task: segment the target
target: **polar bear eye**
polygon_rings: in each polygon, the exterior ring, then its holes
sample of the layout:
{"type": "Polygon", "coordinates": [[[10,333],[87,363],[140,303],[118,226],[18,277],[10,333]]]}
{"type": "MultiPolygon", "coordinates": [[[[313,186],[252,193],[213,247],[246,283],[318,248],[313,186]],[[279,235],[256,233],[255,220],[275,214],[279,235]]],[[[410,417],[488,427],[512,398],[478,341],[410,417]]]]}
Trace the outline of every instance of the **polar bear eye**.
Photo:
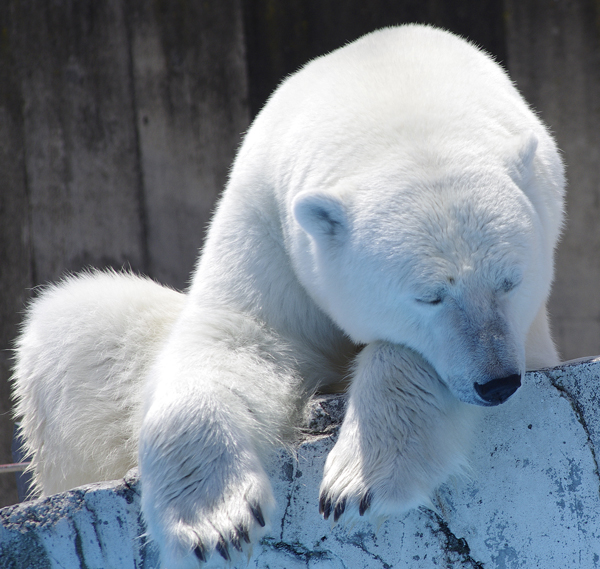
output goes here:
{"type": "Polygon", "coordinates": [[[441,296],[435,296],[437,297],[421,299],[423,298],[420,298],[416,299],[418,303],[422,304],[431,305],[436,305],[440,304],[443,300],[441,296]]]}
{"type": "Polygon", "coordinates": [[[501,284],[500,289],[503,292],[507,293],[514,289],[517,285],[518,284],[516,281],[509,279],[504,279],[501,284]]]}

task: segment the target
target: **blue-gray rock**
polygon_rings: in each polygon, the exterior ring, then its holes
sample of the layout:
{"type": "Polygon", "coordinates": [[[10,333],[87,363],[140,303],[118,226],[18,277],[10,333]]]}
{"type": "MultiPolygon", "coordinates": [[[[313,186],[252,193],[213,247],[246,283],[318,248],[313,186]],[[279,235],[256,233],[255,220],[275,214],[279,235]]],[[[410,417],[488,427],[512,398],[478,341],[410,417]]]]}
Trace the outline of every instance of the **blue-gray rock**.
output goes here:
{"type": "MultiPolygon", "coordinates": [[[[454,480],[442,487],[434,500],[435,510],[422,508],[386,521],[378,530],[365,523],[348,528],[333,526],[318,515],[318,489],[326,455],[332,447],[344,409],[344,396],[321,396],[311,403],[309,426],[294,456],[281,449],[272,460],[270,471],[278,504],[269,535],[255,547],[248,566],[254,568],[317,569],[402,568],[483,568],[488,569],[600,567],[600,482],[596,453],[600,439],[600,358],[564,364],[560,367],[527,374],[523,388],[504,405],[483,411],[471,458],[472,476],[454,480]]],[[[65,569],[153,569],[159,567],[155,548],[144,537],[145,530],[139,509],[140,485],[134,470],[124,480],[90,485],[42,500],[32,501],[0,510],[0,568],[65,569]]]]}

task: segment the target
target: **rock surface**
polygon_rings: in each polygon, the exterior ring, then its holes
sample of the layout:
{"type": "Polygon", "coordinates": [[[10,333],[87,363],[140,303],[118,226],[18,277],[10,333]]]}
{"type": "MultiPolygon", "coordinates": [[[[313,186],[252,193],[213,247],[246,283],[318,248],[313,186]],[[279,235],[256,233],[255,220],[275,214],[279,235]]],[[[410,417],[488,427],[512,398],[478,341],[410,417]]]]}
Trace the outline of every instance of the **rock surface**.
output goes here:
{"type": "MultiPolygon", "coordinates": [[[[454,568],[484,569],[600,567],[600,479],[596,454],[600,439],[600,358],[567,363],[557,368],[530,373],[516,396],[504,405],[484,411],[471,458],[473,476],[452,481],[438,490],[434,510],[422,508],[386,521],[377,531],[367,524],[333,528],[318,515],[318,489],[325,458],[333,443],[344,406],[343,396],[318,397],[312,404],[310,426],[294,457],[282,450],[275,456],[269,469],[279,505],[268,536],[255,548],[248,567],[264,569],[454,568]]],[[[124,480],[90,485],[42,500],[33,501],[0,510],[0,568],[154,569],[160,567],[154,547],[144,539],[144,527],[139,510],[139,483],[133,470],[124,480]]]]}

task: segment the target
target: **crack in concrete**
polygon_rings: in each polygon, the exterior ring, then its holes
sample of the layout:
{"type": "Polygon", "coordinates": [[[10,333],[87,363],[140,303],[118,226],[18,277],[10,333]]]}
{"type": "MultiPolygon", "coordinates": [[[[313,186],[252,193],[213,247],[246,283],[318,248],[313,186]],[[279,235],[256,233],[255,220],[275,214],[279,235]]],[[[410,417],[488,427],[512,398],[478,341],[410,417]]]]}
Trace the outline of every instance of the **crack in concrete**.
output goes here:
{"type": "MultiPolygon", "coordinates": [[[[82,510],[84,510],[90,515],[91,527],[94,533],[95,539],[103,556],[104,554],[105,543],[102,537],[101,523],[95,510],[92,509],[90,504],[85,498],[85,493],[82,497],[82,510]]],[[[87,569],[81,534],[81,528],[79,527],[80,519],[73,519],[73,526],[75,533],[75,549],[82,569],[87,569]]]]}
{"type": "Polygon", "coordinates": [[[424,510],[430,519],[432,523],[429,527],[434,535],[439,536],[441,533],[446,541],[443,545],[443,549],[446,555],[446,564],[447,569],[451,569],[457,566],[458,561],[461,567],[469,567],[472,569],[484,569],[484,564],[472,558],[469,544],[465,538],[458,538],[450,529],[447,522],[438,514],[431,510],[424,510]],[[456,563],[451,557],[452,553],[459,558],[456,563]],[[437,523],[437,528],[432,525],[437,523]]]}
{"type": "Polygon", "coordinates": [[[350,543],[357,547],[362,551],[369,556],[374,560],[380,563],[383,569],[392,569],[393,566],[384,561],[380,556],[368,550],[364,543],[362,538],[364,534],[358,534],[357,538],[353,539],[348,540],[348,543],[350,543]]]}
{"type": "Polygon", "coordinates": [[[292,497],[296,488],[295,477],[294,475],[296,471],[296,463],[294,459],[290,459],[288,463],[284,463],[284,468],[289,465],[290,469],[290,474],[286,477],[290,483],[289,488],[289,492],[287,496],[287,502],[282,516],[280,528],[280,539],[282,543],[284,539],[283,537],[285,522],[291,505],[292,497]]]}
{"type": "Polygon", "coordinates": [[[554,388],[558,391],[561,397],[568,401],[571,407],[586,436],[588,447],[589,447],[594,464],[594,474],[598,482],[598,492],[600,496],[600,471],[595,448],[590,430],[585,419],[585,411],[575,395],[566,387],[558,382],[558,379],[549,374],[545,374],[554,388]]]}
{"type": "Polygon", "coordinates": [[[280,536],[280,540],[284,541],[283,540],[285,521],[288,514],[288,511],[291,505],[292,496],[294,489],[290,487],[290,491],[287,498],[287,502],[284,511],[281,521],[280,536]]]}
{"type": "MultiPolygon", "coordinates": [[[[85,559],[85,555],[83,547],[82,539],[81,534],[79,530],[75,524],[73,524],[74,536],[74,544],[76,555],[78,559],[81,569],[89,569],[85,559]]],[[[96,538],[98,539],[98,537],[96,529],[94,528],[95,533],[96,531],[96,538]]]]}
{"type": "Polygon", "coordinates": [[[282,551],[303,562],[308,567],[310,561],[319,560],[333,560],[334,558],[331,552],[324,550],[311,550],[299,542],[288,543],[283,541],[277,541],[273,538],[267,538],[269,537],[261,539],[261,545],[268,547],[277,551],[282,551]]]}

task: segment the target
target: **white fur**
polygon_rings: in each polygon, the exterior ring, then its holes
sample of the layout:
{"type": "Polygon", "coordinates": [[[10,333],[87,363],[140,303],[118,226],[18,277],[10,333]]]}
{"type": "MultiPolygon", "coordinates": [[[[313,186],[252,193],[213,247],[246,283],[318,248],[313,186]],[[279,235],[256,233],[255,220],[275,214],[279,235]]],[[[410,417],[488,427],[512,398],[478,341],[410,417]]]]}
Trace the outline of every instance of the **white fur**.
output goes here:
{"type": "Polygon", "coordinates": [[[321,491],[321,510],[348,521],[358,516],[362,500],[365,517],[375,520],[427,501],[434,488],[463,465],[475,408],[465,403],[485,404],[473,386],[540,366],[557,364],[545,307],[553,275],[553,253],[562,225],[564,180],[562,164],[554,141],[497,64],[471,45],[446,32],[422,26],[406,26],[378,31],[311,63],[281,84],[248,132],[215,215],[188,294],[184,296],[132,275],[89,273],[48,289],[31,305],[17,349],[15,392],[39,491],[46,494],[97,479],[122,476],[139,455],[145,520],[167,568],[196,567],[216,550],[232,556],[264,533],[274,500],[262,463],[272,447],[291,439],[311,392],[339,381],[353,367],[348,409],[338,440],[327,461],[321,491]]]}
{"type": "Polygon", "coordinates": [[[95,272],[65,279],[59,286],[49,286],[30,304],[17,347],[14,393],[17,402],[15,413],[21,419],[38,494],[48,495],[92,481],[121,477],[137,463],[137,444],[142,417],[142,391],[148,369],[186,302],[184,295],[157,285],[151,281],[130,275],[95,272]]]}
{"type": "Polygon", "coordinates": [[[345,503],[345,519],[350,522],[358,520],[360,502],[371,494],[374,499],[369,508],[369,517],[376,521],[382,520],[399,511],[429,503],[432,490],[445,481],[449,472],[458,473],[466,470],[465,452],[471,439],[473,423],[477,418],[478,408],[462,403],[453,396],[431,367],[414,351],[384,342],[375,342],[365,347],[358,357],[347,410],[338,441],[328,456],[322,483],[321,508],[334,508],[335,504],[345,503]],[[426,428],[422,422],[426,417],[426,428]]]}

